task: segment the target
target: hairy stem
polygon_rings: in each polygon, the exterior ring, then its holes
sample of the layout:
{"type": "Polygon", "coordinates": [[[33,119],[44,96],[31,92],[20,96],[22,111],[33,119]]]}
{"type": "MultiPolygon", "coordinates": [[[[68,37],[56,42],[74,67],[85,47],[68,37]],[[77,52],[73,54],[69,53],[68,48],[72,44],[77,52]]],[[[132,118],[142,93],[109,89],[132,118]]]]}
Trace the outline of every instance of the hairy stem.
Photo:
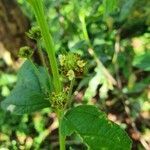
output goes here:
{"type": "Polygon", "coordinates": [[[55,55],[55,49],[53,40],[51,35],[49,31],[48,24],[47,24],[44,12],[44,9],[43,4],[41,0],[28,0],[29,2],[32,6],[35,13],[36,18],[40,28],[44,42],[49,59],[52,72],[53,76],[53,80],[54,86],[56,92],[60,92],[62,88],[61,83],[59,79],[59,76],[58,67],[55,55]]]}
{"type": "Polygon", "coordinates": [[[57,115],[59,123],[59,140],[60,150],[65,150],[65,138],[61,133],[61,129],[62,117],[63,119],[64,112],[60,110],[58,110],[57,113],[57,115]]]}
{"type": "MultiPolygon", "coordinates": [[[[53,40],[51,35],[49,31],[48,24],[47,24],[44,12],[44,7],[42,1],[43,0],[28,0],[28,1],[32,6],[34,10],[35,15],[40,28],[41,32],[44,42],[48,56],[50,63],[51,68],[53,77],[53,81],[55,92],[58,93],[62,91],[62,85],[60,80],[59,75],[58,67],[55,55],[55,49],[53,40]]],[[[59,136],[60,150],[65,150],[65,137],[62,136],[61,131],[61,124],[64,113],[64,111],[60,110],[56,112],[58,113],[57,114],[59,122],[59,136]]]]}

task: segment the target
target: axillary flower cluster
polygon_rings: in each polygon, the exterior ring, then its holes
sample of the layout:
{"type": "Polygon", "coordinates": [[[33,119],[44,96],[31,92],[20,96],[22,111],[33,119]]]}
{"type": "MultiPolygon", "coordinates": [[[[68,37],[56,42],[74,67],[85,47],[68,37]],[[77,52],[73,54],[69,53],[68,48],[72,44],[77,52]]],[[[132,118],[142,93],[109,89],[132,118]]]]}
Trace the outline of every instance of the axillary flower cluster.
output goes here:
{"type": "Polygon", "coordinates": [[[25,47],[21,47],[19,51],[19,55],[18,53],[19,57],[24,58],[31,58],[34,52],[35,51],[31,48],[27,46],[23,46],[25,47]]]}
{"type": "MultiPolygon", "coordinates": [[[[86,61],[82,59],[81,55],[80,55],[77,53],[67,52],[69,53],[64,54],[60,54],[58,58],[59,60],[59,64],[60,74],[64,79],[68,78],[66,79],[72,83],[73,79],[82,77],[85,72],[86,65],[86,61]]],[[[46,99],[49,99],[51,106],[53,110],[63,110],[67,105],[69,97],[69,94],[72,93],[72,86],[69,87],[65,85],[64,84],[63,91],[59,92],[53,91],[53,92],[48,94],[46,99]]],[[[42,38],[40,28],[37,26],[33,27],[26,33],[26,34],[29,38],[38,42],[42,38]]],[[[20,48],[19,55],[21,57],[29,59],[32,57],[34,50],[31,48],[27,46],[23,46],[25,47],[20,48]]]]}
{"type": "Polygon", "coordinates": [[[42,38],[41,32],[39,26],[35,26],[31,28],[26,34],[30,39],[38,41],[36,40],[38,40],[42,38]]]}
{"type": "MultiPolygon", "coordinates": [[[[26,34],[30,39],[37,41],[40,39],[41,39],[42,35],[41,37],[41,32],[39,27],[37,26],[32,27],[27,33],[26,31],[26,34]]],[[[34,52],[34,51],[31,47],[27,46],[23,46],[25,47],[21,47],[19,51],[19,55],[18,53],[19,57],[24,58],[29,58],[27,59],[31,58],[34,52]]]]}
{"type": "Polygon", "coordinates": [[[67,93],[65,92],[60,92],[58,93],[52,92],[50,103],[51,103],[51,107],[55,110],[60,110],[64,109],[67,103],[67,93]]]}
{"type": "MultiPolygon", "coordinates": [[[[70,52],[66,54],[63,54],[59,55],[59,66],[60,72],[63,78],[68,79],[70,79],[67,81],[70,81],[72,85],[73,78],[74,79],[80,77],[84,74],[85,70],[86,62],[82,59],[80,55],[76,53],[72,53],[70,52]]],[[[51,97],[50,104],[51,102],[51,106],[55,111],[55,109],[60,110],[64,109],[66,107],[70,97],[69,95],[71,91],[72,93],[73,87],[71,86],[69,87],[64,85],[63,90],[63,91],[58,93],[54,92],[52,93],[50,97],[51,97]]]]}
{"type": "Polygon", "coordinates": [[[63,54],[59,55],[59,59],[60,67],[61,74],[63,77],[67,77],[70,80],[74,80],[72,79],[77,78],[82,77],[82,76],[85,72],[85,68],[86,62],[80,57],[82,56],[76,53],[72,53],[70,52],[66,54],[63,54]]]}

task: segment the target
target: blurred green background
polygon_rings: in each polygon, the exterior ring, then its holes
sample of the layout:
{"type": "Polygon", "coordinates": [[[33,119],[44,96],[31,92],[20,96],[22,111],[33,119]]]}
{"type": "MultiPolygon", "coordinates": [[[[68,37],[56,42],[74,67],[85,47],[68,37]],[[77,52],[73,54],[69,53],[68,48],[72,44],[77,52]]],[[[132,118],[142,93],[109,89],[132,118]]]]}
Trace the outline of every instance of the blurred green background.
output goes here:
{"type": "MultiPolygon", "coordinates": [[[[150,0],[118,0],[117,4],[108,5],[101,0],[84,0],[80,1],[76,0],[57,0],[44,0],[46,8],[46,14],[50,29],[54,39],[57,54],[63,53],[65,51],[78,52],[88,61],[88,70],[83,79],[79,79],[76,84],[76,91],[74,97],[74,105],[87,101],[87,103],[97,105],[99,108],[107,113],[109,119],[117,123],[128,132],[133,141],[133,150],[148,150],[150,146],[150,0]],[[106,77],[101,68],[96,64],[94,60],[88,52],[89,42],[92,47],[98,59],[102,62],[109,72],[114,78],[117,84],[115,86],[110,78],[106,77]],[[85,34],[87,29],[88,36],[85,34]]],[[[51,113],[51,109],[45,109],[30,115],[16,116],[8,112],[4,112],[0,107],[0,150],[27,150],[31,149],[40,150],[58,149],[57,121],[55,118],[55,114],[51,113]]],[[[0,101],[4,100],[9,94],[16,82],[17,78],[16,73],[22,61],[22,60],[16,58],[12,55],[11,51],[0,46],[0,101]]],[[[25,0],[18,0],[19,7],[27,18],[31,26],[36,24],[34,15],[31,8],[25,0]]],[[[73,135],[71,136],[73,137],[67,140],[68,149],[71,147],[76,150],[85,149],[81,142],[80,138],[73,135]]],[[[23,46],[26,42],[24,40],[23,46]]],[[[114,0],[110,2],[115,2],[114,0]]]]}

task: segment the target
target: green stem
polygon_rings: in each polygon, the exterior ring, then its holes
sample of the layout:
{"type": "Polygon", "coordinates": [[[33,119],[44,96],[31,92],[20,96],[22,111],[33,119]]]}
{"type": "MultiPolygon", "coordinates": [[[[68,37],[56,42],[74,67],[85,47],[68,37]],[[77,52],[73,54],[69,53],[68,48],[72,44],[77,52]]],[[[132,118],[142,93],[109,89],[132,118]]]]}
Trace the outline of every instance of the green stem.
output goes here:
{"type": "Polygon", "coordinates": [[[81,22],[83,34],[84,38],[88,43],[89,47],[92,48],[92,45],[90,40],[89,37],[87,30],[85,19],[85,15],[84,14],[80,14],[79,17],[81,22]]]}
{"type": "Polygon", "coordinates": [[[37,44],[39,56],[40,56],[41,62],[45,69],[47,70],[48,68],[46,64],[46,63],[43,53],[40,42],[40,40],[37,40],[37,44]]]}
{"type": "Polygon", "coordinates": [[[58,67],[55,55],[55,50],[54,43],[52,39],[52,37],[49,31],[48,25],[46,21],[44,12],[44,8],[43,4],[41,0],[28,0],[29,2],[32,6],[34,10],[37,21],[41,30],[42,36],[45,44],[46,50],[48,54],[49,62],[50,60],[50,65],[52,70],[53,78],[54,87],[56,92],[61,92],[62,88],[61,82],[60,82],[59,78],[59,74],[58,67]]]}
{"type": "MultiPolygon", "coordinates": [[[[32,6],[34,10],[37,21],[39,25],[44,42],[48,56],[50,63],[51,68],[53,77],[53,82],[56,94],[62,91],[62,85],[60,80],[59,75],[58,67],[55,55],[55,50],[54,43],[52,39],[52,37],[49,31],[48,24],[47,24],[44,12],[44,7],[42,1],[43,0],[28,0],[28,1],[32,6]]],[[[61,133],[61,126],[62,120],[64,113],[64,112],[60,110],[56,112],[58,113],[57,114],[59,122],[59,134],[60,150],[65,150],[65,138],[61,133]]]]}
{"type": "Polygon", "coordinates": [[[66,149],[65,146],[65,138],[61,133],[61,128],[62,120],[64,113],[63,111],[59,110],[57,111],[57,115],[59,123],[59,140],[60,150],[65,150],[66,149]]]}
{"type": "Polygon", "coordinates": [[[93,49],[93,47],[90,40],[87,30],[85,19],[85,15],[83,14],[79,14],[79,18],[81,22],[84,39],[87,41],[89,47],[88,51],[91,56],[92,56],[99,67],[102,71],[105,76],[106,76],[108,80],[111,84],[116,85],[116,81],[105,67],[101,61],[99,59],[93,49]]]}
{"type": "Polygon", "coordinates": [[[68,98],[68,107],[70,107],[72,100],[72,94],[75,81],[75,79],[74,77],[71,81],[68,95],[67,100],[68,98]]]}

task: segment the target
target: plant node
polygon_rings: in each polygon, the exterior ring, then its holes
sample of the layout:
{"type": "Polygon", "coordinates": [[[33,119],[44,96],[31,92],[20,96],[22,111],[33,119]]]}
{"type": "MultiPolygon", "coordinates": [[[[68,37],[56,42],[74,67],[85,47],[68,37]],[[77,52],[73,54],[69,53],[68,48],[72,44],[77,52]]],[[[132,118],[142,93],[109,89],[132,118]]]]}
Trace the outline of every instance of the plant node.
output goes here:
{"type": "Polygon", "coordinates": [[[64,92],[55,93],[54,91],[52,94],[51,99],[50,103],[51,101],[51,107],[55,110],[59,110],[57,109],[61,110],[64,109],[67,103],[67,96],[66,92],[62,91],[64,92]]]}

